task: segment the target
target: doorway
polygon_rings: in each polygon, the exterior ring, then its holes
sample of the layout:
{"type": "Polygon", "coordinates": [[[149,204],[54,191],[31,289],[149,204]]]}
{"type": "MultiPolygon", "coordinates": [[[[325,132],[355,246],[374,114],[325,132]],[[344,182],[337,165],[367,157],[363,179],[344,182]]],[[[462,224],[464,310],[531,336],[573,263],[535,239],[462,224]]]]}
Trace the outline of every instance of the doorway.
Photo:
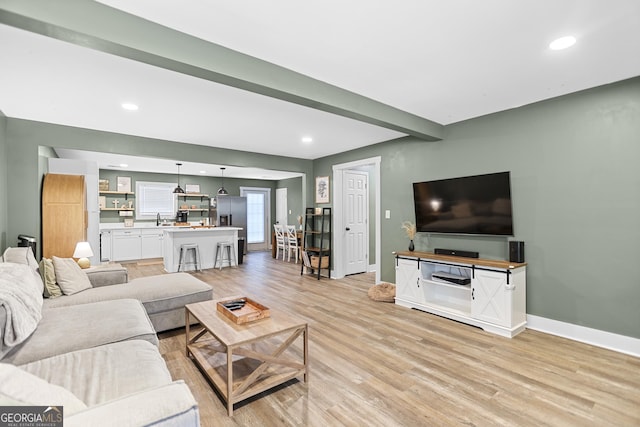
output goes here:
{"type": "Polygon", "coordinates": [[[368,252],[368,260],[367,271],[375,271],[375,282],[380,283],[380,262],[381,258],[380,249],[381,221],[379,213],[381,208],[380,193],[380,170],[381,156],[369,158],[342,164],[333,165],[333,183],[334,203],[333,230],[336,230],[333,241],[334,269],[332,275],[336,278],[343,278],[347,273],[347,259],[348,243],[346,225],[345,214],[347,207],[345,203],[345,183],[348,172],[355,173],[365,171],[367,175],[369,189],[367,193],[369,198],[366,205],[368,216],[368,252]]]}
{"type": "Polygon", "coordinates": [[[240,195],[247,198],[247,251],[254,251],[269,250],[269,245],[270,214],[271,210],[270,206],[271,188],[240,187],[240,195]]]}

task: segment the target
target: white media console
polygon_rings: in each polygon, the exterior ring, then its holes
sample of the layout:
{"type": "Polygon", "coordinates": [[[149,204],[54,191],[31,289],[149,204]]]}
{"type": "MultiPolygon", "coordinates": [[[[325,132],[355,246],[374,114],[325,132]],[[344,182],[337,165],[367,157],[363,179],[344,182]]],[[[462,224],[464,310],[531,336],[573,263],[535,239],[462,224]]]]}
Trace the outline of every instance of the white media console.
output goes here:
{"type": "Polygon", "coordinates": [[[486,331],[511,338],[526,328],[526,263],[514,263],[506,261],[462,257],[420,252],[397,252],[395,260],[396,264],[396,304],[424,311],[482,328],[486,331]],[[440,277],[465,277],[470,279],[470,284],[459,284],[431,277],[435,273],[444,273],[440,277]]]}

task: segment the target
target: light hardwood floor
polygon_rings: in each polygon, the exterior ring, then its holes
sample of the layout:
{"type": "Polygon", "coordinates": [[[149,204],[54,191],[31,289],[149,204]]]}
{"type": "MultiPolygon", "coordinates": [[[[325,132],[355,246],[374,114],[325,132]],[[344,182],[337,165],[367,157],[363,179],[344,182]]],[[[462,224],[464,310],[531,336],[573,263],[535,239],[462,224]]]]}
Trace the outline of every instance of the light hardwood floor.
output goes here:
{"type": "MultiPolygon", "coordinates": [[[[373,273],[356,275],[340,280],[320,279],[300,275],[300,265],[272,259],[269,252],[254,253],[245,256],[244,265],[192,274],[213,286],[215,298],[240,294],[254,298],[271,309],[293,313],[308,320],[310,335],[310,379],[308,384],[294,380],[281,387],[236,405],[233,418],[227,417],[225,405],[184,352],[184,329],[160,333],[160,348],[174,379],[184,379],[198,400],[202,426],[445,426],[449,425],[562,426],[640,426],[640,359],[528,329],[513,339],[503,338],[466,325],[418,311],[369,300],[366,292],[374,281],[373,273]]],[[[154,262],[143,265],[127,264],[131,278],[162,273],[162,265],[154,262]]]]}

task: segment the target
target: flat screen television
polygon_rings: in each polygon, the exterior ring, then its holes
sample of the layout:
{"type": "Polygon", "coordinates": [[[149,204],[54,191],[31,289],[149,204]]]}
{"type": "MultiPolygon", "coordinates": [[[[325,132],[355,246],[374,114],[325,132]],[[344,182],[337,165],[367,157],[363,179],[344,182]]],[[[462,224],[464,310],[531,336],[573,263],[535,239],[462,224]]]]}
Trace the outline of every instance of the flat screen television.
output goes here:
{"type": "Polygon", "coordinates": [[[512,209],[509,171],[487,174],[413,183],[416,224],[417,231],[422,232],[489,235],[513,235],[512,209]]]}

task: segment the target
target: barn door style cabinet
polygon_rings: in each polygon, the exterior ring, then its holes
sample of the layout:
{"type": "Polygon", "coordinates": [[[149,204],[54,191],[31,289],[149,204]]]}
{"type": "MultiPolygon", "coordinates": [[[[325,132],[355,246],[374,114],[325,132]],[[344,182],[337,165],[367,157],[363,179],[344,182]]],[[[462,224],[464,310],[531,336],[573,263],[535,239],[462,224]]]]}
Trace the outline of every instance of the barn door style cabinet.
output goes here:
{"type": "Polygon", "coordinates": [[[42,200],[42,256],[48,258],[55,256],[63,258],[71,258],[78,242],[85,241],[88,221],[86,203],[85,180],[83,175],[46,174],[43,181],[42,200]]]}
{"type": "Polygon", "coordinates": [[[482,328],[487,331],[506,337],[513,337],[526,328],[526,263],[513,263],[505,261],[469,258],[418,252],[397,252],[396,257],[396,304],[424,311],[482,328]]]}

